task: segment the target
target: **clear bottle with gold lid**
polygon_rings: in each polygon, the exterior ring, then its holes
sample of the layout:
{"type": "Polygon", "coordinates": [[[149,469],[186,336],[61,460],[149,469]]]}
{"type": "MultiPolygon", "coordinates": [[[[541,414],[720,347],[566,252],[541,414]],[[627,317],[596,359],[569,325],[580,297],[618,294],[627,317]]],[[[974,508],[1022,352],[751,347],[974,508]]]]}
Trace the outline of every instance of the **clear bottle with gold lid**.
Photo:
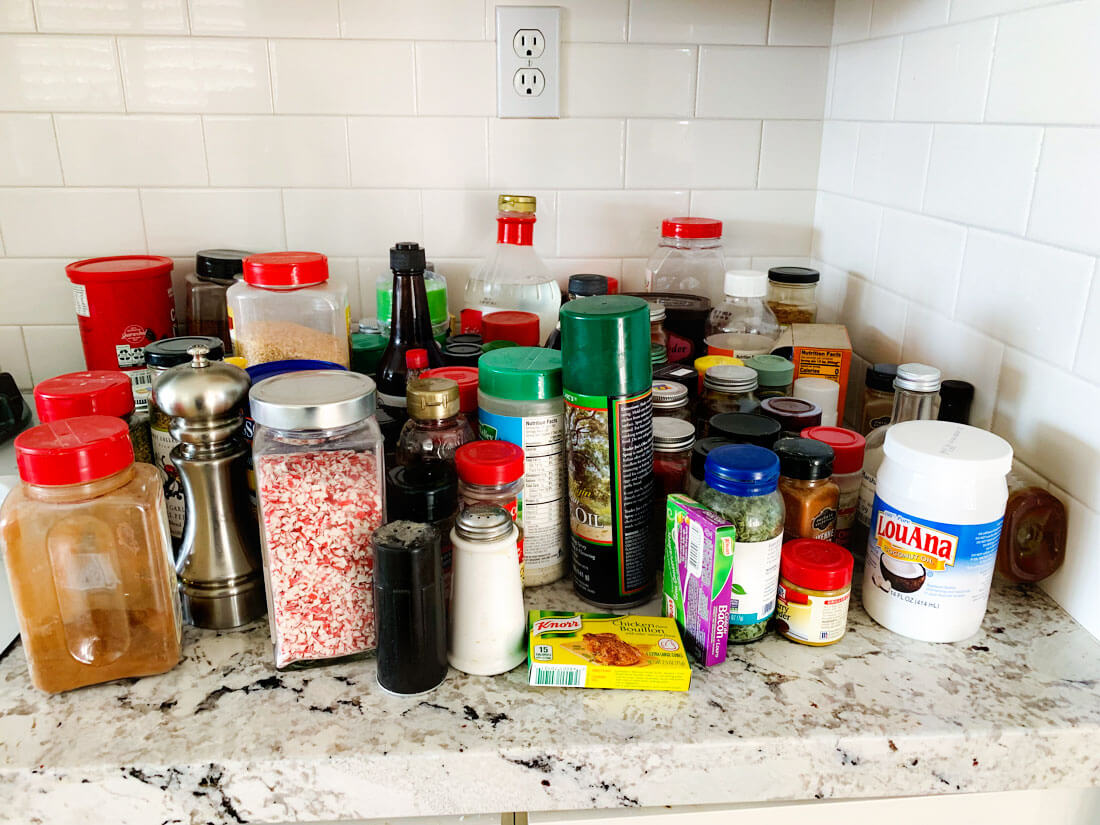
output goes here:
{"type": "Polygon", "coordinates": [[[396,450],[398,463],[402,465],[431,462],[453,462],[455,451],[462,445],[475,440],[472,428],[460,409],[460,393],[457,383],[453,379],[437,378],[422,378],[409,381],[407,393],[407,410],[409,417],[401,431],[396,450]]]}

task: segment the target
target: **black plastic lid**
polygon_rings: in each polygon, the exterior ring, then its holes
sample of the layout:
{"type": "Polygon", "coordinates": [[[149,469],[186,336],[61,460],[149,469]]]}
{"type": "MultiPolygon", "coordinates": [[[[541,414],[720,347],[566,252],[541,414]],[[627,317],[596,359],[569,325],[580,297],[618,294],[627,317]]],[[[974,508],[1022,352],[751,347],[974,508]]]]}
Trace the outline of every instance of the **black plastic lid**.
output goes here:
{"type": "Polygon", "coordinates": [[[893,383],[897,373],[897,364],[877,363],[867,367],[865,382],[867,388],[879,391],[893,393],[895,388],[893,383]]]}
{"type": "Polygon", "coordinates": [[[971,406],[974,399],[975,389],[971,383],[961,380],[950,379],[942,381],[940,389],[940,406],[937,420],[965,424],[969,423],[971,406]]]}
{"type": "Polygon", "coordinates": [[[398,242],[390,249],[390,270],[405,272],[423,272],[426,265],[426,252],[417,242],[398,242]]]}
{"type": "Polygon", "coordinates": [[[387,473],[386,501],[388,520],[406,520],[418,522],[434,522],[455,516],[458,506],[457,475],[452,464],[439,462],[393,467],[387,473]]]}
{"type": "Polygon", "coordinates": [[[583,297],[597,295],[606,295],[609,291],[609,283],[607,277],[597,274],[574,274],[568,278],[567,292],[578,297],[583,297]]]}
{"type": "Polygon", "coordinates": [[[196,255],[196,276],[202,280],[230,285],[237,279],[243,276],[243,259],[253,253],[238,250],[222,249],[201,250],[196,255]]]}
{"type": "Polygon", "coordinates": [[[709,420],[709,432],[711,436],[721,438],[728,442],[753,444],[771,449],[779,437],[781,430],[780,422],[766,416],[750,413],[718,413],[709,420]]]}
{"type": "Polygon", "coordinates": [[[822,442],[806,438],[783,438],[775,442],[773,449],[779,458],[781,475],[788,478],[804,480],[814,480],[827,478],[832,475],[834,456],[832,447],[822,442]]]}
{"type": "Polygon", "coordinates": [[[653,381],[670,381],[687,386],[689,398],[694,399],[698,394],[698,373],[689,365],[678,362],[673,362],[653,367],[653,381]]]}
{"type": "Polygon", "coordinates": [[[417,590],[432,586],[441,573],[435,557],[440,554],[441,534],[433,525],[397,519],[378,528],[373,534],[374,556],[374,575],[377,586],[407,590],[417,590]]]}
{"type": "Polygon", "coordinates": [[[462,333],[450,336],[447,340],[447,344],[456,343],[472,343],[478,345],[479,347],[484,343],[483,338],[480,334],[474,333],[462,333]]]}
{"type": "Polygon", "coordinates": [[[811,268],[795,266],[780,266],[770,268],[768,272],[769,280],[776,283],[791,284],[806,284],[817,283],[820,279],[820,272],[811,268]]]}
{"type": "Polygon", "coordinates": [[[214,336],[180,336],[152,342],[144,348],[146,366],[164,369],[190,362],[193,358],[186,352],[189,348],[200,346],[206,347],[209,351],[205,357],[209,360],[222,360],[224,356],[224,347],[220,339],[214,336]]]}
{"type": "Polygon", "coordinates": [[[460,341],[456,342],[452,339],[447,342],[443,348],[442,353],[444,364],[448,366],[460,366],[477,367],[483,352],[482,346],[476,343],[460,341]]]}
{"type": "Polygon", "coordinates": [[[696,479],[704,479],[706,459],[709,453],[715,448],[732,443],[726,437],[711,437],[697,440],[693,446],[691,457],[691,475],[696,479]]]}
{"type": "Polygon", "coordinates": [[[662,304],[666,310],[666,321],[683,320],[701,320],[705,321],[711,311],[712,305],[709,297],[682,293],[648,292],[628,292],[623,294],[642,298],[650,302],[656,302],[662,304]]]}

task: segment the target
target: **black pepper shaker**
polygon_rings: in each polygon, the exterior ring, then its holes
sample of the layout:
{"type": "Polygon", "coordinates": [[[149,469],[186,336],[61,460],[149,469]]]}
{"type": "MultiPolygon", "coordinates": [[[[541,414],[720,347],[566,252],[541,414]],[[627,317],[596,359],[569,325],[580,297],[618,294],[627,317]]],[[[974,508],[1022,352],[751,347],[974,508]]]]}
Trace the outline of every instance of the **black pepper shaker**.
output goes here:
{"type": "Polygon", "coordinates": [[[383,690],[396,695],[409,696],[431,691],[442,682],[447,672],[447,644],[439,531],[431,525],[405,521],[395,521],[378,528],[374,535],[374,595],[378,641],[377,656],[377,680],[383,690]]]}

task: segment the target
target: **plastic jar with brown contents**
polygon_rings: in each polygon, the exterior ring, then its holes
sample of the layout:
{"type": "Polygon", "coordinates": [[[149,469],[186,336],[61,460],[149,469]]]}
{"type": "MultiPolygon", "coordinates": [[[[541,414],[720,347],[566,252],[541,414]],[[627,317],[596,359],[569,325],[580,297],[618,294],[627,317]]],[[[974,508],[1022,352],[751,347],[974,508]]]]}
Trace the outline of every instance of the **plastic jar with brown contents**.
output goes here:
{"type": "Polygon", "coordinates": [[[897,364],[878,363],[867,367],[859,432],[865,436],[873,430],[889,423],[892,411],[894,398],[894,382],[897,372],[897,364]]]}
{"type": "Polygon", "coordinates": [[[780,476],[778,488],[784,499],[785,513],[784,541],[800,538],[822,539],[830,541],[834,538],[839,502],[839,487],[832,479],[834,452],[828,444],[805,438],[784,438],[777,441],[773,449],[780,459],[780,476]]]}

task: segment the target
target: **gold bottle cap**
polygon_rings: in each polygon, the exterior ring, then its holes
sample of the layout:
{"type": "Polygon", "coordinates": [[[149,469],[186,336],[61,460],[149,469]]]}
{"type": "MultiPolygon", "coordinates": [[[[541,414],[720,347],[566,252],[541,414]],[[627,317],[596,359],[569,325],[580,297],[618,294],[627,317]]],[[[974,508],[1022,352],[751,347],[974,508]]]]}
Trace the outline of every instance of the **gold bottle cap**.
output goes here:
{"type": "Polygon", "coordinates": [[[498,211],[507,212],[527,213],[532,214],[536,213],[536,197],[527,195],[513,195],[503,194],[498,196],[498,211]]]}
{"type": "Polygon", "coordinates": [[[419,420],[438,420],[455,416],[460,412],[460,395],[457,382],[451,379],[441,378],[420,378],[409,381],[407,387],[407,411],[410,417],[419,420]]]}

